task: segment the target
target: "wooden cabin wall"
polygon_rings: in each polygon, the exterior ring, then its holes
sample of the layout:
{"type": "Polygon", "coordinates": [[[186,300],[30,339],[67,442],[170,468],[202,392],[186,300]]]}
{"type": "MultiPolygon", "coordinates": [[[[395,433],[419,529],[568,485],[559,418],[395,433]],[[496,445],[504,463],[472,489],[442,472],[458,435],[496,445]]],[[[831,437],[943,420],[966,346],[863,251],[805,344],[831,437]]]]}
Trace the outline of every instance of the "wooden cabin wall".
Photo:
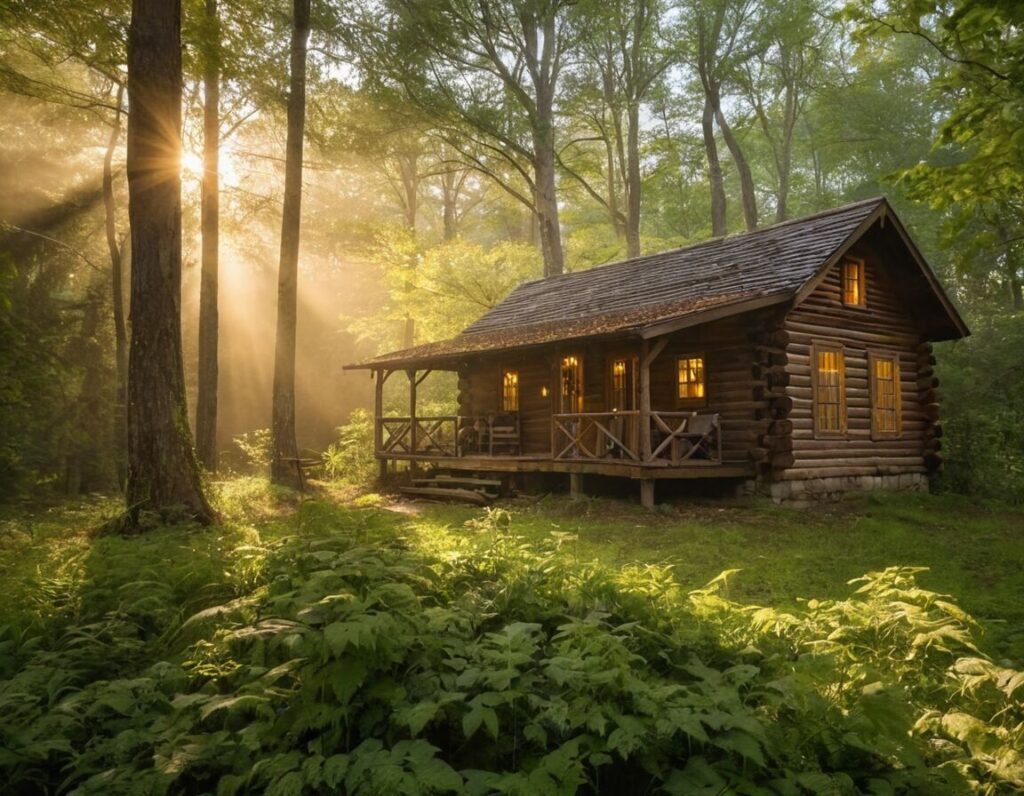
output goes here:
{"type": "Polygon", "coordinates": [[[922,345],[922,336],[909,308],[894,291],[882,260],[868,245],[860,245],[849,253],[865,259],[866,307],[860,308],[843,305],[841,289],[841,264],[835,265],[816,289],[787,315],[782,325],[789,339],[786,348],[787,395],[791,397],[792,466],[774,472],[774,480],[894,475],[925,472],[926,439],[933,435],[934,395],[927,384],[923,390],[919,388],[919,376],[930,377],[930,346],[922,345]],[[841,438],[815,438],[813,413],[811,345],[816,342],[842,344],[844,352],[848,432],[841,438]],[[898,439],[872,439],[868,351],[899,354],[902,432],[898,439]]]}
{"type": "Polygon", "coordinates": [[[459,412],[461,416],[485,416],[500,413],[502,404],[501,375],[504,368],[515,368],[519,374],[520,421],[522,452],[526,454],[548,452],[551,446],[551,391],[555,382],[552,378],[551,353],[543,351],[528,353],[499,354],[471,359],[460,371],[459,392],[459,412]],[[548,397],[542,394],[544,388],[548,388],[548,397]]]}
{"type": "Polygon", "coordinates": [[[751,450],[767,426],[765,414],[767,403],[759,393],[765,382],[753,378],[754,352],[751,337],[752,331],[765,327],[765,316],[760,313],[751,313],[672,333],[667,345],[651,365],[651,409],[665,411],[688,410],[715,412],[720,415],[722,434],[722,457],[725,462],[749,464],[751,450]],[[707,398],[703,405],[680,404],[677,398],[677,358],[702,354],[705,359],[706,387],[707,398]]]}

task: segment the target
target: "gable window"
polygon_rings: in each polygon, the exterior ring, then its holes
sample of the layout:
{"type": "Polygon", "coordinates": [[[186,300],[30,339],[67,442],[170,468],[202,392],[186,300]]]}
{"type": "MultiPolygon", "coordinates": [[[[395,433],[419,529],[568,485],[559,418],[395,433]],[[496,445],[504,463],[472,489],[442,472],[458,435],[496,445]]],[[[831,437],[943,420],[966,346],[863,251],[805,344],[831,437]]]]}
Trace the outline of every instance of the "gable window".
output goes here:
{"type": "Polygon", "coordinates": [[[703,402],[706,394],[705,369],[704,355],[692,355],[677,358],[677,397],[679,402],[684,403],[703,402]]]}
{"type": "Polygon", "coordinates": [[[614,412],[634,410],[635,406],[635,376],[636,368],[634,359],[627,358],[612,359],[610,376],[611,382],[610,409],[614,412]]]}
{"type": "Polygon", "coordinates": [[[572,355],[562,357],[560,372],[560,413],[575,413],[582,412],[583,406],[583,395],[582,364],[579,357],[572,355]]]}
{"type": "Polygon", "coordinates": [[[843,303],[849,306],[856,306],[861,307],[865,306],[865,268],[863,260],[848,258],[842,264],[842,285],[843,303]]]}
{"type": "Polygon", "coordinates": [[[870,353],[869,358],[871,406],[871,428],[873,437],[897,436],[901,430],[900,375],[898,358],[894,355],[870,353]]]}
{"type": "Polygon", "coordinates": [[[813,383],[814,423],[815,433],[824,435],[845,433],[847,426],[847,413],[845,389],[845,359],[843,349],[837,346],[817,344],[814,347],[814,379],[813,383]]]}
{"type": "Polygon", "coordinates": [[[502,410],[507,413],[518,412],[519,408],[519,376],[518,371],[506,369],[502,373],[502,410]]]}

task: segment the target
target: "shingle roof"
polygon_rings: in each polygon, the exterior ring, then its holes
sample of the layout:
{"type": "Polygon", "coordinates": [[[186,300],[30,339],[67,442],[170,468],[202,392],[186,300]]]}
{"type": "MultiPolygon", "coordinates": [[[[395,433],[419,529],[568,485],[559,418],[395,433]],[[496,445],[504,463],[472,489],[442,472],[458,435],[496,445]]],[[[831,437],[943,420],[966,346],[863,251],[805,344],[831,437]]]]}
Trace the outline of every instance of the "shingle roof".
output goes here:
{"type": "Polygon", "coordinates": [[[577,338],[640,331],[654,324],[714,310],[742,312],[757,302],[784,301],[792,297],[824,267],[886,203],[883,198],[874,198],[753,231],[595,268],[522,283],[507,298],[454,338],[378,356],[356,367],[400,366],[430,359],[439,360],[482,351],[515,348],[577,338]]]}
{"type": "Polygon", "coordinates": [[[469,334],[537,322],[575,320],[599,313],[626,311],[654,303],[683,302],[728,295],[751,295],[798,290],[884,200],[877,198],[754,231],[591,269],[528,282],[519,286],[511,295],[464,331],[469,334]]]}

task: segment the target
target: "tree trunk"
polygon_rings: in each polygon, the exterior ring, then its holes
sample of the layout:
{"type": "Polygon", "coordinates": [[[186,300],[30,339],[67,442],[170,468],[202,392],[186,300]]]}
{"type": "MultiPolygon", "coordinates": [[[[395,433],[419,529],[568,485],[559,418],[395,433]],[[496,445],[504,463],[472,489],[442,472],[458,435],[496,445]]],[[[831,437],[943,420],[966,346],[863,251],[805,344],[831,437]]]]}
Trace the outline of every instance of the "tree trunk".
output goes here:
{"type": "Polygon", "coordinates": [[[742,206],[746,229],[751,232],[758,227],[758,219],[755,189],[749,164],[721,108],[720,94],[717,85],[712,90],[712,100],[715,117],[729,151],[737,167],[740,180],[742,206]]]}
{"type": "Polygon", "coordinates": [[[125,413],[128,367],[128,343],[124,309],[123,266],[120,246],[117,239],[115,198],[113,187],[113,156],[119,142],[122,126],[121,117],[124,87],[119,85],[116,98],[117,110],[103,161],[102,191],[105,214],[105,232],[111,267],[111,291],[115,345],[116,391],[114,419],[115,429],[115,458],[119,485],[123,485],[123,464],[125,444],[125,413]]]}
{"type": "Polygon", "coordinates": [[[712,236],[717,237],[724,236],[726,232],[726,198],[723,180],[714,133],[714,112],[709,98],[705,94],[705,99],[702,117],[702,130],[708,165],[708,172],[711,196],[711,206],[712,236]]]}
{"type": "Polygon", "coordinates": [[[181,215],[180,180],[182,77],[180,29],[181,0],[133,0],[129,40],[129,116],[127,142],[127,165],[132,251],[131,296],[131,345],[129,355],[127,398],[127,437],[128,471],[126,492],[129,525],[138,528],[137,509],[182,512],[205,524],[215,517],[203,492],[188,425],[181,346],[181,215]]]}
{"type": "MultiPolygon", "coordinates": [[[[419,156],[417,152],[404,152],[399,154],[398,159],[400,177],[403,188],[403,208],[406,227],[413,239],[415,239],[418,210],[418,192],[420,180],[418,165],[419,156]]],[[[404,320],[403,343],[403,348],[410,348],[414,346],[416,322],[414,317],[408,312],[404,320]]],[[[417,263],[417,258],[414,251],[410,256],[407,266],[411,272],[415,270],[417,263]]],[[[413,290],[413,279],[405,280],[405,287],[407,292],[413,290]]]]}
{"type": "Polygon", "coordinates": [[[627,211],[626,225],[627,257],[640,257],[641,174],[640,167],[639,138],[639,101],[630,101],[627,110],[628,137],[627,144],[627,184],[626,189],[627,211]]]}
{"type": "Polygon", "coordinates": [[[286,157],[278,290],[277,326],[272,415],[273,456],[271,466],[271,476],[274,483],[298,486],[297,468],[293,460],[299,458],[295,432],[295,366],[297,311],[297,277],[301,213],[303,141],[305,121],[306,60],[309,31],[310,0],[293,0],[294,17],[290,51],[290,83],[287,112],[286,157]]]}
{"type": "Polygon", "coordinates": [[[786,95],[784,125],[781,150],[778,162],[779,175],[776,216],[776,222],[781,222],[786,220],[788,216],[788,196],[790,185],[792,154],[792,143],[799,109],[794,89],[787,88],[786,95]]]}
{"type": "Polygon", "coordinates": [[[555,164],[553,140],[553,132],[549,123],[546,128],[537,130],[534,135],[535,149],[536,214],[544,263],[544,276],[560,275],[564,270],[564,266],[555,183],[555,164]]]}
{"type": "Polygon", "coordinates": [[[201,204],[202,252],[198,341],[198,377],[196,411],[196,447],[199,461],[209,471],[217,470],[218,356],[219,330],[218,297],[219,243],[219,143],[220,37],[217,0],[205,0],[205,19],[207,30],[204,76],[204,132],[203,136],[204,158],[201,204]]]}
{"type": "Polygon", "coordinates": [[[454,172],[448,171],[441,176],[443,196],[443,240],[447,242],[455,239],[458,234],[457,200],[458,194],[456,187],[456,176],[454,172]]]}

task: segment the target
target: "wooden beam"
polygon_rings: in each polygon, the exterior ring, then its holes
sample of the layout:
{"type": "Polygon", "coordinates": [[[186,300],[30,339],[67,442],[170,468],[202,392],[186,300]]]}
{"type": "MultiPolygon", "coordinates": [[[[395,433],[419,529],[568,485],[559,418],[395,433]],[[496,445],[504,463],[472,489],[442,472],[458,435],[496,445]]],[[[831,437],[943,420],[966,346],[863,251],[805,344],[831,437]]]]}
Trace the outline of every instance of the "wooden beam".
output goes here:
{"type": "Polygon", "coordinates": [[[683,329],[707,323],[773,305],[786,303],[793,300],[793,291],[788,290],[760,297],[733,302],[673,319],[652,324],[640,329],[638,334],[644,339],[653,339],[683,329]]]}
{"type": "Polygon", "coordinates": [[[583,475],[580,473],[569,473],[570,483],[570,498],[573,500],[578,500],[583,499],[584,495],[583,488],[583,475]]]}

